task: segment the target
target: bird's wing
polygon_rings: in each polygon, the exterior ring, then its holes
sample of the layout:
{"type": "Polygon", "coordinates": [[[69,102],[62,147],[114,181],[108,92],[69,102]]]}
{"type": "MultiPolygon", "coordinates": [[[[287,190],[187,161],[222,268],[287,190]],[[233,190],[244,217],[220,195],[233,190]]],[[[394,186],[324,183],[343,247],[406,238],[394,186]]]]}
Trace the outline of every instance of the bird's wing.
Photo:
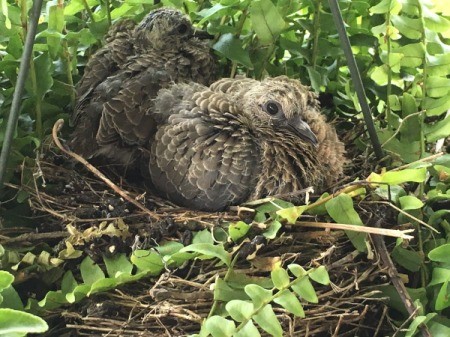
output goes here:
{"type": "Polygon", "coordinates": [[[222,209],[229,205],[242,202],[248,198],[255,183],[256,173],[259,167],[258,150],[248,130],[240,124],[236,118],[227,111],[231,103],[224,94],[211,92],[207,90],[190,98],[195,101],[195,106],[189,110],[182,110],[178,113],[170,116],[167,123],[158,129],[151,147],[151,154],[149,169],[153,184],[160,192],[181,205],[198,209],[213,210],[222,209]]]}
{"type": "Polygon", "coordinates": [[[170,75],[165,71],[163,67],[156,67],[152,62],[145,57],[140,57],[130,63],[129,67],[117,76],[121,79],[120,88],[117,94],[107,100],[103,106],[102,115],[99,130],[97,134],[97,140],[100,145],[111,143],[120,139],[123,144],[128,145],[144,145],[154,133],[156,129],[156,124],[151,113],[154,102],[153,101],[161,87],[169,84],[171,79],[170,75]]]}

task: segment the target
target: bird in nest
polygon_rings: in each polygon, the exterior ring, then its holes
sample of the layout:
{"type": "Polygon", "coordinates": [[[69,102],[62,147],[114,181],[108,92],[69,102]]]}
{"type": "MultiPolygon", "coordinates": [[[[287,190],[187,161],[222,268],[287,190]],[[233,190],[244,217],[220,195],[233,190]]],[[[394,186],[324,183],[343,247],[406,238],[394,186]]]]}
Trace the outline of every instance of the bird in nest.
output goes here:
{"type": "Polygon", "coordinates": [[[334,127],[326,122],[320,110],[316,95],[298,81],[282,76],[259,81],[251,79],[221,79],[207,87],[198,83],[178,84],[160,91],[155,101],[153,118],[158,126],[152,138],[144,149],[149,160],[143,163],[145,173],[149,175],[154,189],[164,197],[182,206],[199,210],[216,211],[251,200],[273,195],[288,194],[310,186],[320,189],[326,188],[342,174],[345,161],[343,143],[339,141],[334,127]]]}
{"type": "Polygon", "coordinates": [[[126,167],[136,161],[140,154],[136,147],[145,144],[157,128],[152,116],[153,100],[161,88],[165,88],[174,83],[192,81],[207,85],[211,84],[215,79],[216,61],[205,38],[211,37],[204,32],[195,29],[187,17],[175,9],[162,8],[150,12],[136,27],[129,19],[112,26],[106,39],[107,44],[91,57],[87,65],[84,74],[77,87],[77,100],[71,119],[75,128],[70,138],[69,146],[76,152],[88,159],[97,157],[104,159],[103,162],[126,167]]]}

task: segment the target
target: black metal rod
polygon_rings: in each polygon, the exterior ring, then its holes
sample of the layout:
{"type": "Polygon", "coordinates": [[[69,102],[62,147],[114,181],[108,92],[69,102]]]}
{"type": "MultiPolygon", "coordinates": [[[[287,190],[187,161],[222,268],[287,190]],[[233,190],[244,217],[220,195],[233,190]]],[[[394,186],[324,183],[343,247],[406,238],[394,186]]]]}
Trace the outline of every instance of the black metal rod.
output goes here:
{"type": "Polygon", "coordinates": [[[351,76],[362,111],[372,145],[376,156],[378,160],[381,160],[383,156],[383,152],[376,132],[375,127],[367,100],[365,92],[358,67],[357,66],[356,61],[352,52],[350,43],[341,13],[337,0],[329,0],[331,10],[342,46],[347,61],[351,76]]]}
{"type": "Polygon", "coordinates": [[[38,22],[40,16],[43,0],[33,0],[33,7],[27,31],[23,54],[21,60],[16,84],[6,129],[2,150],[0,156],[0,187],[3,187],[3,182],[6,170],[8,157],[10,152],[14,134],[16,129],[20,111],[21,98],[23,90],[28,73],[38,22]]]}

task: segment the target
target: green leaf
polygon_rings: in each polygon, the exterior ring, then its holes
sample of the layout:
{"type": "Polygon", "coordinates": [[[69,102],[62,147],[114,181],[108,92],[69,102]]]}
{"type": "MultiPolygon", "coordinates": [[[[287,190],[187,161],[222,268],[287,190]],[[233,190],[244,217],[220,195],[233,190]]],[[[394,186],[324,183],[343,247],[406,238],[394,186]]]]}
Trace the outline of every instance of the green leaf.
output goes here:
{"type": "Polygon", "coordinates": [[[15,336],[16,334],[37,333],[42,333],[48,330],[48,326],[46,322],[41,318],[31,314],[24,312],[12,309],[8,309],[2,308],[0,311],[0,336],[15,336]]]}
{"type": "Polygon", "coordinates": [[[290,280],[289,276],[286,270],[280,267],[277,267],[271,271],[271,278],[275,287],[278,289],[283,289],[289,286],[290,280]]]}
{"type": "Polygon", "coordinates": [[[269,239],[274,239],[277,235],[277,234],[281,227],[282,229],[282,224],[278,221],[276,220],[274,220],[269,223],[269,226],[267,230],[263,232],[263,236],[269,239]]]}
{"type": "Polygon", "coordinates": [[[280,305],[289,312],[293,314],[298,317],[304,318],[305,314],[302,306],[300,302],[296,296],[291,292],[287,289],[284,289],[274,300],[274,302],[280,305]]]}
{"type": "MultiPolygon", "coordinates": [[[[349,224],[353,225],[362,226],[363,224],[358,214],[353,207],[353,201],[351,197],[346,194],[341,194],[336,197],[328,201],[325,206],[330,216],[338,223],[349,224]]],[[[362,252],[366,251],[366,247],[365,240],[367,234],[353,231],[345,231],[352,243],[358,250],[362,252]]]]}
{"type": "Polygon", "coordinates": [[[224,248],[222,244],[218,245],[214,245],[205,243],[199,243],[197,244],[192,244],[180,250],[180,252],[196,252],[202,254],[211,258],[218,258],[229,267],[231,263],[231,256],[224,248]]]}
{"type": "Polygon", "coordinates": [[[406,210],[418,209],[422,208],[424,204],[421,200],[416,197],[411,195],[406,195],[408,196],[403,196],[399,198],[400,206],[401,204],[401,209],[406,210]]]}
{"type": "Polygon", "coordinates": [[[276,214],[280,216],[282,218],[287,220],[288,224],[294,224],[298,217],[303,214],[303,212],[307,209],[308,205],[302,205],[304,206],[299,206],[282,209],[277,211],[276,214]]]}
{"type": "Polygon", "coordinates": [[[304,277],[298,281],[294,282],[291,287],[299,296],[309,302],[314,303],[318,303],[318,298],[314,289],[309,279],[310,278],[304,277]]]}
{"type": "Polygon", "coordinates": [[[153,275],[158,275],[164,268],[164,264],[160,255],[154,251],[140,250],[135,250],[131,256],[130,259],[133,264],[137,266],[138,270],[148,272],[153,275]]]}
{"type": "Polygon", "coordinates": [[[231,239],[235,242],[237,241],[246,235],[250,228],[250,225],[249,225],[242,221],[237,221],[239,222],[233,223],[231,224],[228,229],[229,235],[231,239]]]}
{"type": "Polygon", "coordinates": [[[90,257],[86,257],[82,262],[80,265],[80,270],[83,280],[86,285],[91,285],[95,283],[97,281],[106,277],[100,267],[96,264],[94,262],[90,257]]]}
{"type": "Polygon", "coordinates": [[[282,337],[283,333],[282,327],[277,318],[270,304],[265,305],[253,318],[254,321],[265,331],[271,335],[275,337],[282,337]]]}
{"type": "Polygon", "coordinates": [[[375,14],[384,14],[389,12],[392,14],[398,14],[403,6],[396,0],[382,0],[382,1],[377,4],[377,5],[373,6],[369,9],[370,13],[375,14]]]}
{"type": "Polygon", "coordinates": [[[253,69],[253,65],[250,59],[248,51],[243,48],[241,40],[230,33],[226,33],[221,36],[218,41],[214,44],[212,48],[220,53],[225,57],[233,61],[239,62],[241,64],[250,69],[253,69]]]}
{"type": "Polygon", "coordinates": [[[329,274],[324,266],[320,266],[320,267],[314,269],[308,273],[308,276],[314,281],[323,285],[328,285],[330,282],[329,274]]]}
{"type": "Polygon", "coordinates": [[[442,97],[437,99],[429,97],[425,97],[423,101],[422,102],[422,108],[427,111],[426,112],[426,116],[438,116],[450,109],[450,101],[447,96],[442,97]]]}
{"type": "Polygon", "coordinates": [[[253,323],[252,319],[251,321],[250,319],[240,330],[233,335],[233,337],[250,337],[248,336],[255,337],[259,337],[261,336],[258,330],[253,323]]]}
{"type": "Polygon", "coordinates": [[[292,273],[292,274],[298,278],[302,277],[306,275],[307,275],[307,273],[303,267],[297,264],[290,264],[289,266],[288,264],[288,268],[292,273]]]}
{"type": "Polygon", "coordinates": [[[429,259],[436,262],[447,262],[449,261],[450,251],[450,242],[446,244],[442,245],[430,251],[428,254],[429,259]]]}
{"type": "Polygon", "coordinates": [[[234,322],[224,318],[220,316],[212,316],[203,323],[207,331],[214,337],[232,337],[235,331],[236,327],[234,322]]]}
{"type": "Polygon", "coordinates": [[[436,124],[430,125],[425,125],[424,130],[424,134],[426,135],[427,141],[432,142],[433,142],[439,139],[449,137],[450,135],[450,115],[443,120],[435,123],[436,124]]]}
{"type": "Polygon", "coordinates": [[[392,185],[396,185],[401,184],[407,182],[425,182],[427,170],[424,166],[423,168],[411,169],[407,169],[395,171],[389,171],[381,174],[371,173],[367,180],[372,183],[380,182],[385,183],[392,185]]]}
{"type": "Polygon", "coordinates": [[[444,77],[436,76],[430,76],[425,79],[425,85],[427,89],[427,95],[430,97],[439,98],[448,95],[448,94],[450,90],[450,79],[444,77]]]}
{"type": "Polygon", "coordinates": [[[252,24],[253,29],[260,40],[264,44],[270,44],[274,43],[280,34],[285,28],[286,24],[279,12],[277,7],[269,0],[257,0],[251,2],[250,11],[250,16],[252,24]]]}
{"type": "Polygon", "coordinates": [[[246,285],[244,289],[247,295],[251,298],[253,302],[255,307],[259,307],[266,303],[269,303],[272,297],[272,292],[271,290],[267,290],[257,285],[253,284],[248,284],[250,285],[246,285]]]}
{"type": "Polygon", "coordinates": [[[391,19],[394,25],[399,31],[403,35],[410,39],[421,39],[423,27],[421,19],[415,19],[402,15],[401,16],[393,15],[391,19]]]}
{"type": "Polygon", "coordinates": [[[13,282],[14,280],[14,276],[10,273],[6,271],[0,270],[0,292],[5,289],[9,287],[13,282]]]}
{"type": "Polygon", "coordinates": [[[406,67],[414,68],[419,67],[422,65],[425,54],[425,48],[424,44],[420,42],[421,43],[413,43],[397,48],[393,48],[392,51],[394,53],[400,53],[404,55],[401,61],[401,66],[406,67]]]}
{"type": "Polygon", "coordinates": [[[410,271],[415,272],[419,271],[423,263],[423,259],[419,253],[402,247],[400,244],[400,240],[399,243],[394,248],[391,254],[394,261],[401,265],[403,267],[410,271]]]}
{"type": "Polygon", "coordinates": [[[442,284],[442,285],[440,290],[436,298],[435,308],[438,312],[438,310],[443,310],[448,307],[450,307],[450,293],[449,282],[447,281],[442,284]]]}
{"type": "Polygon", "coordinates": [[[407,331],[405,335],[405,337],[412,337],[417,331],[418,327],[422,324],[426,324],[426,322],[427,322],[435,316],[438,314],[436,313],[431,313],[424,316],[416,316],[409,326],[407,331]]]}
{"type": "Polygon", "coordinates": [[[225,307],[227,311],[234,320],[240,322],[250,319],[253,314],[254,310],[254,307],[252,303],[247,301],[237,300],[233,300],[229,302],[228,302],[225,307]]]}
{"type": "Polygon", "coordinates": [[[238,289],[230,287],[223,279],[219,278],[216,279],[214,290],[214,300],[227,302],[238,299],[242,300],[246,300],[250,297],[248,297],[243,289],[238,289]]]}
{"type": "Polygon", "coordinates": [[[429,284],[427,285],[431,286],[443,283],[449,281],[450,281],[450,269],[444,268],[434,267],[432,271],[432,278],[429,284]]]}
{"type": "Polygon", "coordinates": [[[122,253],[123,254],[117,254],[111,257],[104,256],[103,258],[105,263],[106,268],[109,276],[113,278],[118,276],[122,274],[128,275],[132,275],[131,274],[133,267],[132,263],[129,261],[126,255],[122,253]]]}

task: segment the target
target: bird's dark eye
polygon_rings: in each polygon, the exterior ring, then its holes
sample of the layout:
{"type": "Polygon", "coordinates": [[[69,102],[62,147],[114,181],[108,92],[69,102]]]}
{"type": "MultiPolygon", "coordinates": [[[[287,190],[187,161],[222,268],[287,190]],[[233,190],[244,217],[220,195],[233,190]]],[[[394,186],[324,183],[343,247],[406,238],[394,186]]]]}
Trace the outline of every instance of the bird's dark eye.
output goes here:
{"type": "Polygon", "coordinates": [[[185,24],[180,24],[177,28],[177,30],[179,34],[183,34],[187,32],[188,30],[188,26],[185,24]]]}
{"type": "Polygon", "coordinates": [[[266,103],[264,107],[264,110],[271,115],[276,115],[281,109],[281,108],[280,104],[274,101],[270,101],[266,103]]]}

